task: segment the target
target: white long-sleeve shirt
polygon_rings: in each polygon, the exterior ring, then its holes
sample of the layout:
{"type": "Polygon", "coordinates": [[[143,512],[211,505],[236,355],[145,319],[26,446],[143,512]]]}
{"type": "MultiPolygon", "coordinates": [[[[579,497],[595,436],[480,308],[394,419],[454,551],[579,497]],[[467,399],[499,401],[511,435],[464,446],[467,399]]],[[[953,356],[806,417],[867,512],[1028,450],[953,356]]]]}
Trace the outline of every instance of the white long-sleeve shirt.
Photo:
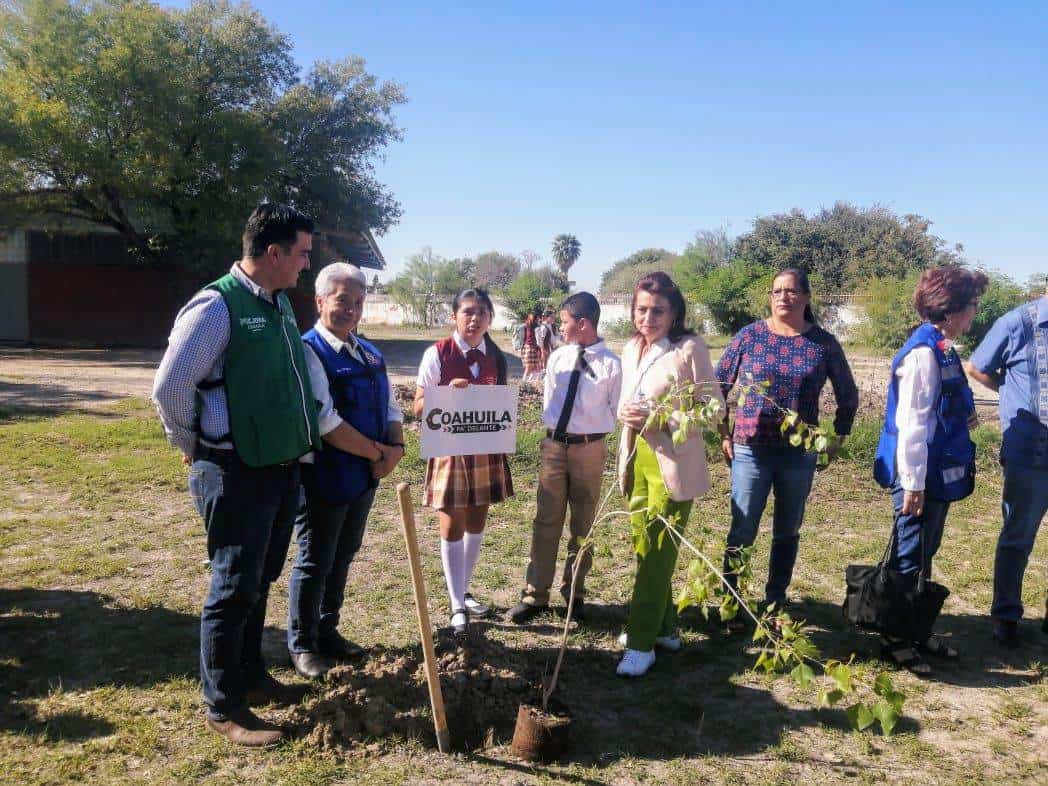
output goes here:
{"type": "Polygon", "coordinates": [[[927,470],[928,446],[934,437],[937,426],[936,407],[941,387],[941,373],[932,348],[925,346],[918,346],[907,355],[896,371],[898,383],[898,397],[895,418],[898,434],[896,464],[899,481],[903,489],[909,491],[924,491],[927,470]]]}
{"type": "MultiPolygon", "coordinates": [[[[606,346],[602,339],[584,349],[587,371],[580,376],[575,399],[566,430],[570,434],[592,434],[613,432],[617,425],[617,409],[622,382],[621,361],[606,346]]],[[[544,400],[543,421],[547,428],[555,429],[565,405],[570,379],[579,357],[579,345],[570,344],[559,347],[551,354],[547,364],[544,386],[544,400]]]]}

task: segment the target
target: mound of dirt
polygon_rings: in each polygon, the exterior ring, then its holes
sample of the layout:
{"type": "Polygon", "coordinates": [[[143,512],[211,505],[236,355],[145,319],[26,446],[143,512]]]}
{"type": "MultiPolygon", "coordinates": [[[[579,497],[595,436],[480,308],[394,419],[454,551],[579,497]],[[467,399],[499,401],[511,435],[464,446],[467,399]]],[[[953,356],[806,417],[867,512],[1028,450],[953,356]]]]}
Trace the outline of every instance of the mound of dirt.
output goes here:
{"type": "MultiPolygon", "coordinates": [[[[321,695],[292,710],[288,725],[317,748],[342,755],[362,749],[367,742],[384,737],[417,738],[436,745],[421,648],[411,650],[372,649],[367,662],[360,666],[341,666],[329,672],[321,695]]],[[[519,703],[535,700],[539,677],[525,655],[485,639],[478,631],[466,639],[441,633],[435,646],[447,719],[453,747],[460,750],[473,750],[511,737],[519,703]]]]}

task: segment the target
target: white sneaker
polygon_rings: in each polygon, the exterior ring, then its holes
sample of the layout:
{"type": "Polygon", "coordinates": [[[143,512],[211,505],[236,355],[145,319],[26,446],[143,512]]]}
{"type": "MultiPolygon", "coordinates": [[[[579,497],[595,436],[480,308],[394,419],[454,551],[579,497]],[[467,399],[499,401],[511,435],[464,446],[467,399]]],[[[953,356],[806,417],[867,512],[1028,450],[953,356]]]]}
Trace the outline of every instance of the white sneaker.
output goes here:
{"type": "Polygon", "coordinates": [[[619,676],[636,677],[644,675],[655,662],[655,655],[654,650],[645,652],[631,649],[626,649],[622,659],[618,665],[616,672],[619,676]]]}
{"type": "MultiPolygon", "coordinates": [[[[678,652],[682,647],[682,642],[679,636],[661,636],[656,638],[655,642],[655,646],[669,652],[678,652]]],[[[623,647],[627,647],[627,633],[623,632],[618,638],[619,644],[623,647]]]]}
{"type": "Polygon", "coordinates": [[[466,593],[464,597],[464,607],[471,617],[486,617],[490,612],[490,607],[476,600],[470,593],[466,593]]]}

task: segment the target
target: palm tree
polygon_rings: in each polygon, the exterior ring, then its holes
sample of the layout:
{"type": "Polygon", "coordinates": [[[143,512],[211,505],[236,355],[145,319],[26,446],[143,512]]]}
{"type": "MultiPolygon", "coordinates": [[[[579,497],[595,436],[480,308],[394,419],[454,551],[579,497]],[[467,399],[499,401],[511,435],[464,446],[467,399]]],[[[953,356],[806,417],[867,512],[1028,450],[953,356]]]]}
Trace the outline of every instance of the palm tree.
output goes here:
{"type": "Polygon", "coordinates": [[[565,276],[570,268],[578,259],[581,254],[581,245],[577,238],[573,235],[567,234],[559,234],[554,239],[552,245],[552,254],[558,267],[565,276]]]}

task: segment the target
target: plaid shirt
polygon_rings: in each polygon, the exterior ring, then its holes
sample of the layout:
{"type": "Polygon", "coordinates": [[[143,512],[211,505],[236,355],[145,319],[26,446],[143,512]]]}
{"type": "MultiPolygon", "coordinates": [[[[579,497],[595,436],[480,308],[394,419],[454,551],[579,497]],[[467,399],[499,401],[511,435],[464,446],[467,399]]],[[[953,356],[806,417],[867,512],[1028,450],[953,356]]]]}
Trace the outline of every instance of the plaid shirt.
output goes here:
{"type": "Polygon", "coordinates": [[[834,425],[837,435],[849,434],[858,408],[858,391],[842,349],[834,336],[816,325],[800,336],[780,336],[771,332],[762,319],[745,327],[736,335],[722,356],[716,370],[716,376],[723,386],[726,397],[737,380],[759,382],[767,379],[771,384],[765,396],[748,395],[744,406],[736,412],[733,439],[736,444],[768,446],[788,446],[787,436],[780,432],[783,415],[771,402],[798,412],[803,422],[816,426],[819,422],[819,397],[827,379],[831,381],[837,404],[834,425]]]}

